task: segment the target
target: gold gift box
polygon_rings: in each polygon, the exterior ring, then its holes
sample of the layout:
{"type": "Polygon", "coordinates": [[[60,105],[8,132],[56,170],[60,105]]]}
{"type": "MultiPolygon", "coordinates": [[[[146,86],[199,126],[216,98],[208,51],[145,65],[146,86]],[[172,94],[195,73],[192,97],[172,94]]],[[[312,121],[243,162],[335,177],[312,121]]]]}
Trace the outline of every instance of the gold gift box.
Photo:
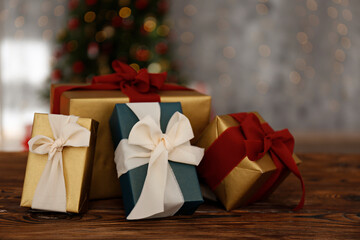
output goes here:
{"type": "MultiPolygon", "coordinates": [[[[62,94],[60,100],[60,114],[68,114],[95,119],[99,124],[99,128],[95,153],[94,167],[90,195],[90,199],[99,199],[104,198],[119,197],[121,194],[120,184],[117,177],[116,168],[114,161],[114,149],[109,124],[109,120],[116,103],[128,103],[129,99],[125,94],[120,91],[101,91],[76,90],[72,91],[67,91],[62,94]]],[[[190,120],[195,136],[194,140],[202,132],[209,122],[211,103],[211,97],[192,90],[188,91],[184,90],[178,91],[160,91],[161,102],[181,102],[183,112],[190,120]]],[[[51,87],[51,97],[53,97],[54,88],[62,85],[56,84],[51,87]]],[[[52,98],[50,103],[53,104],[52,98]]]]}
{"type": "MultiPolygon", "coordinates": [[[[92,172],[95,146],[98,123],[92,119],[84,118],[79,118],[77,122],[80,125],[91,131],[91,135],[89,147],[64,147],[62,152],[63,162],[63,167],[66,191],[66,211],[76,213],[82,212],[86,210],[89,197],[90,187],[92,172]]],[[[48,160],[48,154],[36,154],[29,151],[25,176],[22,196],[20,205],[23,207],[31,207],[33,198],[36,188],[46,164],[48,160]]],[[[39,135],[43,135],[54,139],[53,135],[47,114],[43,114],[35,113],[32,132],[32,137],[39,135]]]]}
{"type": "MultiPolygon", "coordinates": [[[[221,182],[214,190],[217,197],[223,204],[227,210],[231,210],[246,205],[253,196],[266,182],[277,169],[268,153],[260,159],[256,161],[252,161],[245,157],[221,182]]],[[[198,146],[207,149],[225,130],[231,127],[238,126],[239,124],[235,119],[228,115],[224,115],[222,116],[218,116],[212,121],[199,138],[196,144],[198,146]]],[[[283,181],[290,172],[286,169],[274,184],[269,191],[270,192],[274,191],[277,186],[283,181]]],[[[299,158],[294,153],[293,158],[298,165],[301,162],[299,158]]],[[[259,114],[255,112],[261,123],[265,122],[259,114]]]]}

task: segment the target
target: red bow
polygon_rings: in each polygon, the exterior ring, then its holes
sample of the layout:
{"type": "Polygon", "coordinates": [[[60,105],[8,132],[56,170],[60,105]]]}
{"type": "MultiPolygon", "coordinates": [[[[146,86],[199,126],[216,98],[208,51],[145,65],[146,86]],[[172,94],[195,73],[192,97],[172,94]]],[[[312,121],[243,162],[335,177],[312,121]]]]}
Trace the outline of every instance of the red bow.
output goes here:
{"type": "Polygon", "coordinates": [[[112,66],[115,71],[115,73],[107,75],[93,77],[92,84],[112,84],[119,85],[120,89],[126,94],[141,94],[148,93],[152,90],[156,89],[157,90],[161,89],[167,77],[167,73],[160,73],[158,74],[148,73],[147,69],[140,69],[138,72],[128,65],[127,65],[117,60],[112,61],[112,66]]]}
{"type": "Polygon", "coordinates": [[[252,113],[242,113],[238,114],[231,114],[232,117],[241,123],[240,127],[245,137],[245,146],[247,157],[254,162],[264,156],[266,152],[269,152],[274,162],[280,161],[300,180],[302,189],[302,196],[298,206],[293,210],[298,210],[303,207],[305,199],[305,189],[302,177],[292,156],[294,147],[294,139],[290,132],[286,129],[279,131],[275,131],[266,123],[261,124],[256,115],[252,113]]]}
{"type": "Polygon", "coordinates": [[[230,172],[246,156],[253,161],[259,160],[269,151],[277,170],[253,197],[250,202],[257,200],[269,192],[279,179],[279,177],[284,167],[284,165],[300,179],[302,188],[302,196],[298,206],[293,210],[298,210],[303,207],[305,199],[305,189],[302,177],[292,156],[294,145],[294,141],[293,137],[287,129],[279,131],[275,131],[266,123],[261,124],[256,115],[252,113],[239,113],[230,115],[241,124],[239,126],[229,128],[220,135],[206,151],[204,158],[198,168],[199,172],[213,190],[230,172]],[[221,162],[222,169],[217,168],[219,164],[218,159],[227,159],[221,162]]]}
{"type": "Polygon", "coordinates": [[[255,114],[251,113],[240,113],[236,114],[232,114],[230,115],[240,123],[241,123],[240,128],[246,140],[244,140],[246,150],[246,154],[250,160],[254,161],[258,160],[264,156],[269,150],[273,150],[273,147],[278,150],[280,148],[276,147],[283,143],[285,148],[292,154],[294,147],[294,139],[290,132],[286,129],[278,131],[275,131],[266,123],[261,124],[259,120],[255,114]]]}
{"type": "Polygon", "coordinates": [[[60,114],[60,98],[63,92],[77,90],[120,90],[129,97],[129,102],[160,102],[160,96],[155,92],[158,90],[191,90],[183,86],[168,84],[164,84],[167,74],[165,73],[154,74],[150,73],[145,69],[140,69],[138,73],[131,67],[117,60],[113,60],[112,66],[116,72],[112,74],[93,77],[92,85],[63,85],[55,87],[52,97],[52,106],[51,113],[56,114],[60,114]]]}

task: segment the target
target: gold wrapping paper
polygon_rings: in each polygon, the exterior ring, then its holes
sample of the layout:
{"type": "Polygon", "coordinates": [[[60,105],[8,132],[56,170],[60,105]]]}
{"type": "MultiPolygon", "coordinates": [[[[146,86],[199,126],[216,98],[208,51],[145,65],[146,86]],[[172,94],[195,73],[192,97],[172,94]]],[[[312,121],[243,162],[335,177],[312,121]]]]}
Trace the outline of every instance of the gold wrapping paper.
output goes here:
{"type": "MultiPolygon", "coordinates": [[[[90,192],[90,199],[97,199],[117,197],[121,196],[120,184],[117,177],[116,168],[114,161],[114,148],[111,135],[110,128],[108,123],[113,110],[116,103],[125,103],[129,102],[129,98],[125,94],[120,91],[90,91],[83,90],[79,91],[68,91],[63,93],[60,100],[60,114],[68,114],[95,119],[99,124],[99,128],[95,153],[95,157],[91,191],[90,192]]],[[[190,120],[195,136],[194,140],[197,138],[209,122],[211,103],[211,97],[194,91],[160,91],[161,102],[181,102],[183,112],[190,120]]],[[[51,92],[53,92],[55,87],[60,85],[53,85],[51,92]]],[[[51,104],[54,102],[51,99],[51,104]]]]}
{"type": "MultiPolygon", "coordinates": [[[[91,131],[90,143],[89,147],[64,147],[62,152],[63,156],[63,162],[67,204],[66,208],[67,212],[79,213],[86,210],[89,197],[91,179],[93,164],[95,146],[98,123],[91,119],[83,118],[79,118],[77,122],[80,125],[91,131]]],[[[29,152],[25,176],[22,196],[20,205],[23,207],[31,207],[32,201],[38,181],[39,181],[48,159],[48,155],[46,154],[42,155],[29,152]]],[[[41,114],[35,113],[33,125],[32,136],[42,135],[53,138],[53,134],[50,125],[47,114],[41,114]]]]}
{"type": "MultiPolygon", "coordinates": [[[[245,205],[277,169],[268,153],[264,157],[256,161],[252,161],[245,157],[223,180],[216,188],[214,192],[218,198],[223,204],[228,211],[245,205]]],[[[237,126],[239,125],[237,121],[227,114],[222,116],[218,116],[212,121],[199,138],[196,144],[198,146],[207,149],[227,128],[237,126]]],[[[284,180],[289,173],[289,171],[285,171],[273,187],[272,191],[284,180]]],[[[261,123],[265,122],[259,114],[255,112],[261,123]]],[[[297,164],[301,162],[295,154],[293,156],[297,164]]]]}

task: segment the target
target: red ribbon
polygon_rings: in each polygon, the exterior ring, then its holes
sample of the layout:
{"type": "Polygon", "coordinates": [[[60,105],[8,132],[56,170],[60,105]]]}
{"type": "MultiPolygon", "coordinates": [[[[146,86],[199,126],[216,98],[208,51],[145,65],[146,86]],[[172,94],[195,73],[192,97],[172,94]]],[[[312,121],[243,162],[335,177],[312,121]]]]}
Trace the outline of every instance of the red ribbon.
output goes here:
{"type": "Polygon", "coordinates": [[[295,162],[292,156],[294,145],[294,141],[293,137],[287,129],[279,131],[275,131],[266,123],[261,124],[256,115],[252,113],[239,113],[230,115],[241,124],[238,126],[229,128],[218,137],[207,150],[203,159],[198,168],[200,174],[212,189],[215,189],[220,182],[232,171],[234,167],[238,165],[242,159],[246,156],[253,161],[259,160],[269,151],[277,170],[251,199],[250,202],[257,200],[270,191],[272,186],[276,183],[285,167],[295,174],[300,180],[302,189],[302,196],[300,202],[294,210],[298,210],[303,207],[305,199],[305,189],[303,180],[295,162]],[[221,163],[221,168],[218,167],[221,163]]]}
{"type": "Polygon", "coordinates": [[[150,73],[145,69],[140,69],[138,73],[131,67],[117,60],[113,60],[112,66],[115,71],[115,73],[107,75],[93,77],[92,85],[79,86],[73,85],[58,86],[54,90],[52,114],[60,114],[60,98],[63,92],[74,90],[120,90],[129,97],[129,102],[160,102],[160,97],[156,92],[159,90],[189,90],[188,88],[176,85],[164,84],[168,73],[162,73],[156,74],[150,73]]]}

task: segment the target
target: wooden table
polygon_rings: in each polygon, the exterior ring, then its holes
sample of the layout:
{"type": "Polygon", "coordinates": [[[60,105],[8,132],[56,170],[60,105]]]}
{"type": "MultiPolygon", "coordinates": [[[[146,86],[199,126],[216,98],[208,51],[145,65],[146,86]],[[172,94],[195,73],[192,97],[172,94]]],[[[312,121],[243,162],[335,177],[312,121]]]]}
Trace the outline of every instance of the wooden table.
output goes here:
{"type": "Polygon", "coordinates": [[[228,238],[235,239],[247,237],[253,239],[262,239],[266,238],[283,239],[360,239],[360,155],[299,154],[303,162],[300,169],[304,178],[307,192],[305,208],[297,213],[289,210],[297,204],[300,194],[300,187],[296,177],[290,176],[269,199],[239,210],[226,212],[219,204],[208,202],[201,206],[193,216],[178,216],[157,220],[125,221],[121,199],[95,201],[91,202],[89,211],[84,215],[48,214],[35,212],[19,206],[26,163],[26,153],[0,153],[0,239],[62,239],[77,238],[108,239],[123,238],[127,239],[142,238],[151,238],[155,239],[164,238],[178,239],[187,238],[228,238]]]}

